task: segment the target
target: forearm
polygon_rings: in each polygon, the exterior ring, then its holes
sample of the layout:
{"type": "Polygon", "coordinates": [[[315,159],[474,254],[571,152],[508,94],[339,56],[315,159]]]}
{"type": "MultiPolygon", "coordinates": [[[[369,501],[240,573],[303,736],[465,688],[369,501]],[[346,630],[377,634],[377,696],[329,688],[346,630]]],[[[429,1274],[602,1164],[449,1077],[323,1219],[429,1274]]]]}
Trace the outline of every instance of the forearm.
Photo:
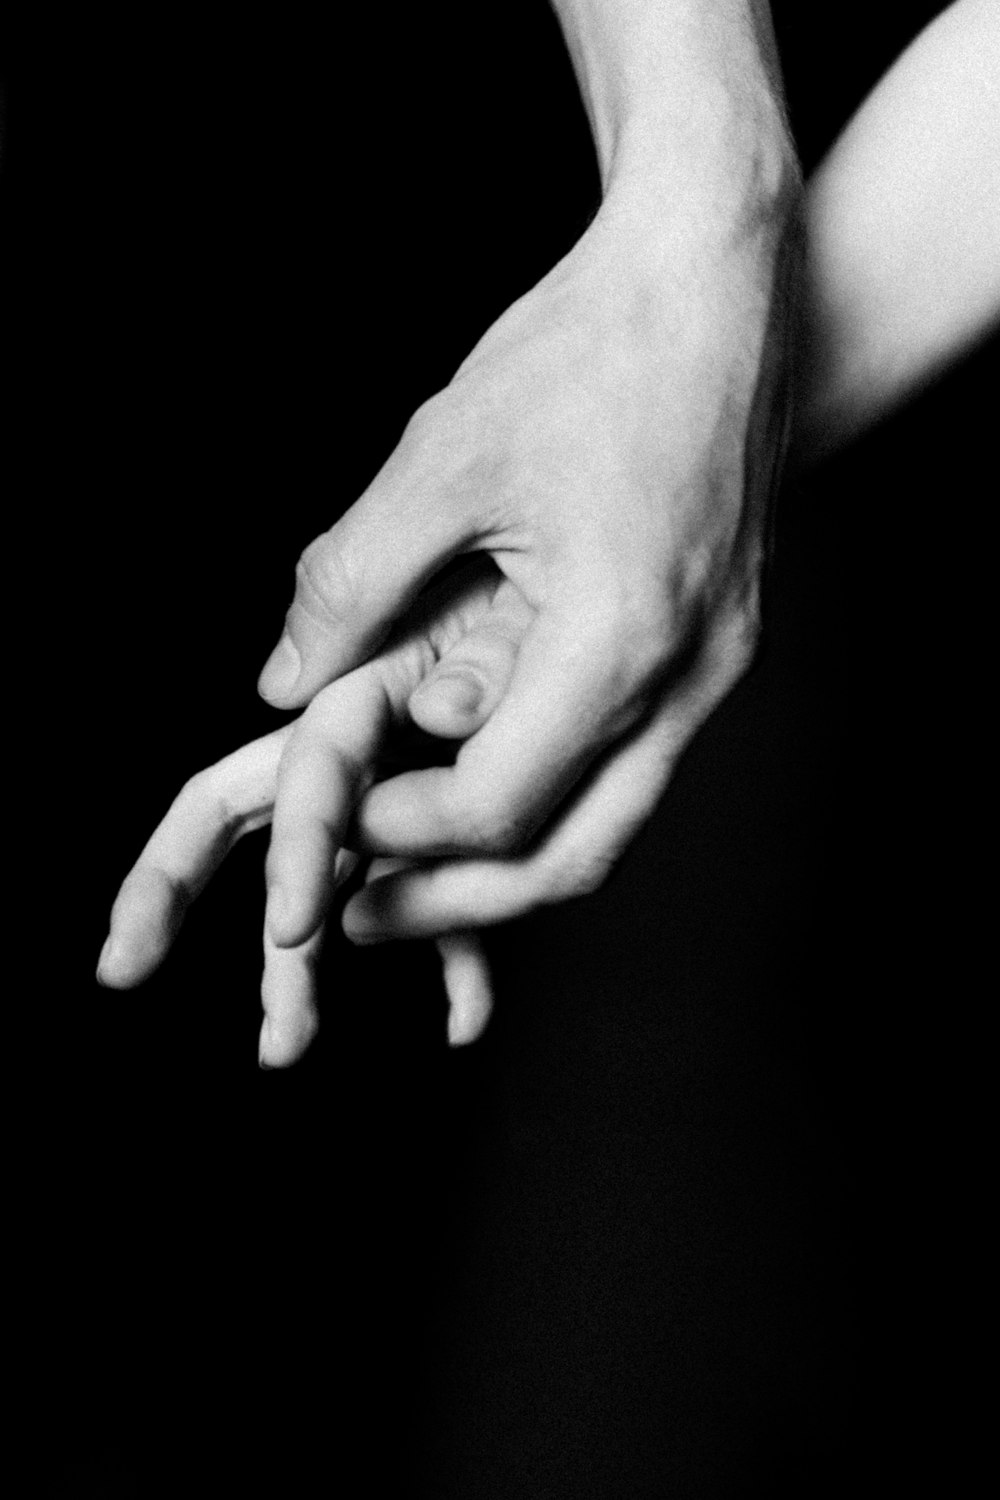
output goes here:
{"type": "Polygon", "coordinates": [[[797,193],[798,173],[782,104],[780,74],[765,0],[551,0],[563,30],[591,124],[607,204],[625,203],[628,214],[640,213],[691,240],[752,224],[762,207],[783,213],[797,193]]]}
{"type": "Polygon", "coordinates": [[[897,404],[990,326],[1000,313],[1000,7],[995,0],[959,0],[926,29],[896,63],[857,112],[811,180],[806,201],[807,255],[805,344],[796,438],[796,459],[804,464],[842,443],[897,404]]]}

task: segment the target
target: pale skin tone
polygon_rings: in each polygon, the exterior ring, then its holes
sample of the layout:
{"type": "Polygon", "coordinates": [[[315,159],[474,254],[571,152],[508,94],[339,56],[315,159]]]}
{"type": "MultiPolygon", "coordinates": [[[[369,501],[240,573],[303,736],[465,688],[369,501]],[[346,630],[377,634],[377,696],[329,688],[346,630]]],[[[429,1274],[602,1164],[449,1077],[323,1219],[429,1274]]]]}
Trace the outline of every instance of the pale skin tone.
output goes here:
{"type": "MultiPolygon", "coordinates": [[[[507,711],[548,597],[533,597],[531,567],[521,582],[485,561],[461,583],[423,599],[409,627],[368,663],[320,691],[300,721],[230,757],[188,783],[120,891],[99,973],[104,982],[124,988],[141,981],[164,957],[186,899],[200,888],[236,837],[272,818],[261,1059],[276,1065],[298,1057],[315,1029],[314,963],[349,821],[353,845],[379,854],[344,914],[344,929],[359,942],[406,935],[438,937],[451,1007],[449,1038],[458,1044],[479,1035],[489,1015],[490,993],[486,962],[469,930],[596,887],[658,795],[672,762],[733,677],[746,619],[725,611],[698,642],[691,670],[678,676],[648,719],[600,760],[541,838],[523,852],[485,853],[413,868],[405,859],[461,846],[440,811],[456,797],[455,783],[481,768],[469,755],[507,711]],[[374,784],[375,766],[409,717],[429,733],[464,741],[454,769],[424,770],[374,784]],[[384,827],[403,807],[413,818],[389,840],[384,827]],[[401,783],[411,788],[394,810],[392,798],[401,783]]],[[[809,276],[808,374],[794,439],[799,463],[830,449],[895,405],[995,319],[1000,302],[997,262],[975,227],[958,234],[946,184],[960,179],[937,159],[932,181],[918,188],[929,118],[928,77],[940,86],[930,97],[938,109],[941,87],[996,104],[997,8],[985,0],[961,0],[918,39],[859,112],[813,180],[807,205],[809,276]],[[895,208],[901,195],[922,205],[924,242],[936,233],[934,264],[949,295],[930,298],[922,320],[913,314],[924,288],[896,276],[897,255],[911,242],[908,227],[895,208]],[[888,133],[895,140],[894,168],[878,145],[888,133]]],[[[998,165],[988,146],[1000,124],[986,102],[948,136],[948,148],[966,169],[979,151],[987,201],[972,224],[999,228],[989,175],[998,165]]],[[[594,647],[588,634],[572,658],[594,647]]],[[[532,421],[515,401],[516,419],[532,421]]]]}
{"type": "MultiPolygon", "coordinates": [[[[328,907],[337,884],[352,872],[358,860],[343,847],[350,817],[377,768],[411,724],[439,739],[465,739],[485,723],[506,687],[530,615],[519,595],[485,559],[427,593],[410,621],[372,661],[322,690],[299,720],[243,748],[190,779],[155,832],[119,891],[98,972],[103,984],[124,988],[140,983],[158,966],[175,938],[188,903],[199,893],[239,838],[269,823],[273,825],[268,865],[271,894],[264,933],[263,1020],[259,1048],[260,1062],[275,1067],[294,1061],[308,1047],[317,1025],[314,973],[328,907]],[[274,911],[277,892],[283,909],[274,911]]],[[[450,1008],[449,1037],[454,1045],[473,1040],[484,1029],[492,1005],[489,972],[477,940],[471,933],[450,933],[437,939],[450,1008]]],[[[368,880],[383,877],[404,862],[377,858],[368,868],[368,880]]]]}
{"type": "MultiPolygon", "coordinates": [[[[452,768],[406,772],[374,785],[357,810],[361,852],[420,860],[423,868],[375,880],[347,906],[346,930],[357,939],[446,932],[492,922],[600,881],[649,814],[693,730],[749,663],[756,633],[764,519],[784,424],[784,346],[791,300],[791,258],[784,252],[799,199],[799,176],[783,118],[765,6],[746,0],[556,0],[590,118],[604,187],[602,208],[572,251],[490,328],[445,389],[422,406],[373,483],[329,532],[306,547],[284,635],[261,676],[261,691],[278,708],[303,708],[322,687],[368,661],[426,583],[450,558],[486,553],[530,612],[509,685],[495,713],[463,745],[452,768]]],[[[269,908],[276,941],[294,941],[275,899],[269,908]]]]}

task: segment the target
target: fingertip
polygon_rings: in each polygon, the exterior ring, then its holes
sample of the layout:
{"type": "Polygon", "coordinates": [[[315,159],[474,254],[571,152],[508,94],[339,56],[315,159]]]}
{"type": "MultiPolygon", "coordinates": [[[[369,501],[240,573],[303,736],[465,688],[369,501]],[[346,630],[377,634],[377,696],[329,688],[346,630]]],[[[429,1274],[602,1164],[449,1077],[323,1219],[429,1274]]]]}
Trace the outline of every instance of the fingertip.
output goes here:
{"type": "Polygon", "coordinates": [[[98,960],[96,978],[104,988],[131,989],[146,980],[162,963],[181,925],[185,904],[181,893],[167,875],[159,869],[139,866],[132,871],[122,886],[113,908],[109,933],[98,960]]]}
{"type": "Polygon", "coordinates": [[[315,967],[322,945],[322,929],[300,949],[277,949],[266,930],[264,936],[264,967],[261,984],[263,1015],[260,1033],[258,1059],[262,1067],[285,1068],[297,1062],[308,1049],[317,1033],[319,1024],[315,988],[315,967]]]}
{"type": "Polygon", "coordinates": [[[98,983],[104,988],[122,990],[134,988],[146,980],[162,963],[168,945],[154,935],[144,934],[131,943],[123,942],[109,949],[107,943],[100,957],[95,976],[98,983]]]}
{"type": "Polygon", "coordinates": [[[301,656],[286,630],[268,659],[259,677],[257,687],[259,695],[274,707],[285,707],[292,695],[301,672],[301,656]]]}
{"type": "Polygon", "coordinates": [[[288,1048],[284,1044],[270,1016],[265,1016],[261,1026],[258,1050],[258,1064],[263,1071],[276,1070],[287,1066],[292,1059],[288,1056],[288,1048]]]}
{"type": "Polygon", "coordinates": [[[451,1047],[467,1046],[478,1040],[485,1032],[492,1010],[491,1005],[478,1012],[467,1010],[453,1004],[449,1011],[447,1027],[448,1041],[451,1047]]]}
{"type": "Polygon", "coordinates": [[[447,1028],[448,1043],[452,1047],[459,1047],[468,1044],[471,1039],[468,1034],[467,1018],[453,1005],[449,1009],[447,1028]]]}
{"type": "Polygon", "coordinates": [[[265,1016],[260,1029],[258,1049],[258,1064],[260,1069],[266,1071],[276,1069],[279,1065],[273,1058],[273,1043],[269,1018],[265,1016]]]}
{"type": "Polygon", "coordinates": [[[466,738],[485,722],[486,688],[480,677],[471,671],[447,671],[432,677],[422,684],[411,697],[409,704],[410,716],[418,726],[427,732],[443,738],[466,738]]]}
{"type": "Polygon", "coordinates": [[[104,969],[109,964],[112,948],[111,936],[110,932],[102,947],[98,960],[95,973],[95,977],[98,983],[102,985],[107,985],[108,981],[104,976],[104,969]]]}
{"type": "Polygon", "coordinates": [[[347,904],[342,915],[341,924],[345,937],[355,946],[370,946],[388,940],[390,934],[384,930],[384,916],[378,908],[378,896],[371,897],[372,886],[366,886],[362,891],[357,893],[347,904]]]}
{"type": "Polygon", "coordinates": [[[473,934],[457,933],[439,939],[437,945],[442,960],[444,985],[449,1002],[449,1013],[447,1027],[449,1044],[454,1047],[468,1045],[478,1039],[486,1029],[493,1009],[492,987],[488,962],[480,942],[473,934]]]}
{"type": "Polygon", "coordinates": [[[317,1028],[314,1016],[306,1017],[300,1015],[293,1026],[277,1026],[272,1018],[265,1017],[260,1034],[258,1052],[258,1066],[264,1070],[288,1068],[300,1060],[313,1041],[317,1028]]]}

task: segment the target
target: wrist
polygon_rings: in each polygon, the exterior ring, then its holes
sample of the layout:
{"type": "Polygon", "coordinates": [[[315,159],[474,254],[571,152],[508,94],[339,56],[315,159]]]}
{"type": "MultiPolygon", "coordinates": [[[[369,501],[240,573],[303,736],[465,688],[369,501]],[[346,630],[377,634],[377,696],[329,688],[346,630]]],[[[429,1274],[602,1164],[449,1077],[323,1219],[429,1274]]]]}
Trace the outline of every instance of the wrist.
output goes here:
{"type": "Polygon", "coordinates": [[[782,102],[780,71],[765,0],[552,0],[564,32],[591,125],[603,189],[602,222],[619,220],[656,238],[669,232],[675,254],[685,230],[694,244],[725,235],[728,227],[784,222],[799,202],[801,177],[782,102]]]}
{"type": "Polygon", "coordinates": [[[783,199],[790,182],[800,178],[796,151],[779,101],[768,90],[734,91],[724,80],[706,78],[691,92],[682,113],[654,101],[638,101],[626,113],[602,166],[603,198],[621,194],[650,196],[666,203],[679,197],[741,200],[754,193],[763,201],[783,199]]]}
{"type": "Polygon", "coordinates": [[[634,155],[623,148],[599,210],[586,235],[592,245],[637,274],[655,277],[671,300],[690,301],[718,281],[719,272],[735,291],[746,275],[749,283],[769,284],[782,249],[797,241],[803,198],[802,176],[794,150],[785,132],[761,132],[754,137],[743,136],[737,149],[709,151],[703,138],[697,158],[688,157],[679,163],[670,153],[680,150],[676,140],[651,153],[649,134],[634,155]]]}

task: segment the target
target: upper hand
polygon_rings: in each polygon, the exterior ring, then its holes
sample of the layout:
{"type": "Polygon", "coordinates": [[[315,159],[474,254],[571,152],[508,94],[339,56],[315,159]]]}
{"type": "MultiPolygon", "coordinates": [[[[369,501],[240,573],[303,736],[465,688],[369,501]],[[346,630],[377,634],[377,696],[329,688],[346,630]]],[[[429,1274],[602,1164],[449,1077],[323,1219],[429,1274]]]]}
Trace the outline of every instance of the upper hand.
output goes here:
{"type": "MultiPolygon", "coordinates": [[[[131,989],[158,967],[174,941],[185,912],[242,835],[271,822],[262,988],[261,1062],[275,1067],[295,1060],[309,1044],[317,1025],[315,967],[333,894],[358,862],[345,843],[357,799],[384,768],[390,756],[410,753],[414,728],[438,739],[462,739],[485,721],[506,687],[515,650],[528,618],[523,602],[489,565],[466,570],[428,593],[383,653],[322,691],[296,722],[244,747],[190,779],[152,835],[118,892],[97,974],[103,984],[131,989]]],[[[438,941],[449,1005],[449,1038],[453,1045],[473,1040],[485,1027],[491,1005],[488,965],[474,936],[452,930],[438,941]]],[[[375,859],[366,873],[372,881],[399,871],[406,861],[375,859]]]]}
{"type": "Polygon", "coordinates": [[[747,666],[756,640],[765,519],[784,422],[783,371],[786,269],[777,252],[778,226],[763,223],[698,246],[626,232],[625,220],[601,215],[569,257],[492,327],[446,389],[419,410],[386,465],[357,503],[303,554],[285,636],[262,674],[261,690],[275,705],[296,706],[368,655],[431,574],[457,552],[486,550],[532,611],[508,692],[489,722],[461,748],[454,767],[406,773],[373,787],[363,800],[357,823],[367,852],[415,856],[519,856],[591,766],[627,736],[646,747],[639,776],[611,757],[597,781],[612,786],[590,831],[589,869],[606,870],[652,807],[693,729],[747,666]]]}

